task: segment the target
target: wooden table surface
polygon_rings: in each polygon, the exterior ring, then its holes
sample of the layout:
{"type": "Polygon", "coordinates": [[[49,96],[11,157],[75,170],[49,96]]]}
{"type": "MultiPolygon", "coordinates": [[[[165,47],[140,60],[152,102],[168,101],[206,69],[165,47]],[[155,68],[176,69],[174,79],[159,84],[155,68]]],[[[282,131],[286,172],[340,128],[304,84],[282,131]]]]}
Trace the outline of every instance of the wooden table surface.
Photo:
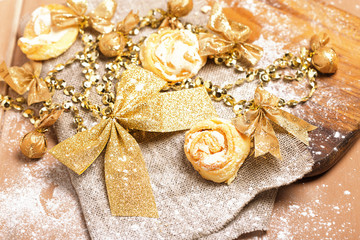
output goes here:
{"type": "MultiPolygon", "coordinates": [[[[0,111],[0,229],[0,239],[85,239],[89,238],[75,193],[68,178],[65,168],[53,158],[48,155],[38,162],[30,162],[19,154],[18,143],[22,135],[31,130],[32,126],[17,113],[12,111],[4,113],[0,111]]],[[[247,239],[360,239],[360,191],[358,186],[360,178],[360,142],[359,139],[338,164],[322,176],[295,183],[280,189],[275,205],[270,226],[270,230],[266,233],[254,233],[241,237],[247,239]]],[[[40,5],[58,2],[64,2],[64,0],[0,0],[0,20],[2,24],[0,31],[0,61],[4,60],[10,65],[20,65],[26,60],[15,44],[17,29],[23,18],[40,5]]],[[[333,0],[326,2],[360,17],[360,0],[333,0]]],[[[56,143],[56,136],[49,136],[50,147],[56,143]]],[[[4,84],[0,82],[0,93],[7,92],[4,84]]]]}

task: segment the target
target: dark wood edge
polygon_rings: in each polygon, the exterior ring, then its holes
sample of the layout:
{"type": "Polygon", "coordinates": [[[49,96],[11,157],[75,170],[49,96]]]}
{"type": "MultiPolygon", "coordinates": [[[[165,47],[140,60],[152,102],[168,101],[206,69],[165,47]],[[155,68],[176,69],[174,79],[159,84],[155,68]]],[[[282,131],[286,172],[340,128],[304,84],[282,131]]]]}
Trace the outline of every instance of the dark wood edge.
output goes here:
{"type": "Polygon", "coordinates": [[[332,167],[338,163],[360,136],[360,129],[359,129],[349,133],[344,140],[338,145],[335,147],[339,150],[336,151],[332,150],[328,155],[319,161],[315,163],[311,172],[304,176],[307,178],[310,177],[314,177],[322,174],[326,172],[332,168],[332,167]]]}

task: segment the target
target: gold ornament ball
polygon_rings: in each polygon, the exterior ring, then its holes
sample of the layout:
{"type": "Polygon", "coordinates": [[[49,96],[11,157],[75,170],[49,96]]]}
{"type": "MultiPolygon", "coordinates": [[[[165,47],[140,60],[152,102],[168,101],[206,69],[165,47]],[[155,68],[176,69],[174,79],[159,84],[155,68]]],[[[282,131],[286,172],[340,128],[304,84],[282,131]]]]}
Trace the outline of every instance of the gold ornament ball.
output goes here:
{"type": "Polygon", "coordinates": [[[171,13],[176,17],[181,17],[187,15],[192,10],[193,6],[193,1],[191,0],[172,0],[168,1],[168,8],[170,12],[171,13]]]}
{"type": "Polygon", "coordinates": [[[115,32],[111,32],[106,34],[100,39],[99,44],[99,48],[102,53],[106,56],[109,57],[113,57],[117,56],[121,54],[125,46],[125,38],[121,33],[115,32]]]}
{"type": "Polygon", "coordinates": [[[335,73],[337,71],[338,67],[338,63],[339,61],[336,53],[332,48],[324,47],[320,47],[314,54],[312,58],[312,63],[315,68],[322,73],[327,74],[335,73]]]}
{"type": "Polygon", "coordinates": [[[313,35],[310,41],[310,46],[312,51],[315,51],[322,47],[324,47],[330,40],[330,38],[327,33],[321,33],[313,35]]]}
{"type": "Polygon", "coordinates": [[[21,141],[20,146],[21,152],[26,156],[30,158],[40,158],[46,153],[47,149],[47,140],[44,134],[39,132],[35,130],[26,134],[21,141]]]}

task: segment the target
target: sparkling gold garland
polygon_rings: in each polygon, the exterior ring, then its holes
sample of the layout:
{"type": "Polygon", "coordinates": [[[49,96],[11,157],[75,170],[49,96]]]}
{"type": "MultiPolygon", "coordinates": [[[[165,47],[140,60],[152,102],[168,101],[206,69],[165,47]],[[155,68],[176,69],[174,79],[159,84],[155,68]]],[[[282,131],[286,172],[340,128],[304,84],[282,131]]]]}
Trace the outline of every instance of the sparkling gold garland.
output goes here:
{"type": "MultiPolygon", "coordinates": [[[[186,15],[189,11],[189,6],[192,6],[192,1],[169,0],[168,11],[157,9],[151,10],[147,16],[138,18],[130,12],[129,16],[135,19],[132,23],[130,28],[125,31],[119,26],[115,29],[113,24],[109,21],[113,14],[111,4],[106,8],[102,5],[89,15],[85,15],[86,7],[83,0],[67,0],[71,7],[81,6],[73,17],[61,16],[61,12],[53,14],[54,24],[58,27],[66,27],[74,24],[79,26],[79,33],[84,46],[84,49],[65,62],[54,67],[43,80],[51,93],[59,89],[71,99],[60,103],[54,103],[50,97],[45,101],[37,116],[33,109],[24,107],[26,100],[22,97],[12,98],[8,96],[0,95],[1,106],[6,110],[15,109],[23,112],[23,116],[30,119],[31,124],[38,125],[56,110],[73,113],[78,132],[83,132],[87,130],[83,123],[83,119],[80,115],[80,109],[91,112],[94,117],[100,119],[108,121],[114,116],[115,104],[115,94],[111,91],[114,78],[119,80],[122,68],[128,69],[131,64],[140,65],[139,54],[140,48],[144,38],[137,43],[133,42],[129,36],[138,34],[141,29],[148,26],[155,28],[167,26],[174,28],[185,28],[196,34],[209,32],[203,26],[195,26],[190,23],[182,23],[179,17],[186,15]],[[102,77],[97,73],[99,52],[99,43],[106,40],[106,35],[113,32],[120,35],[121,41],[113,43],[112,49],[119,50],[116,58],[106,64],[106,72],[102,77]],[[76,92],[74,86],[67,86],[66,81],[57,78],[57,74],[76,61],[82,65],[85,79],[82,84],[82,92],[76,92]],[[93,87],[102,98],[103,109],[89,100],[90,91],[93,87]],[[85,27],[92,26],[100,32],[105,34],[101,34],[95,37],[85,32],[85,27]]],[[[166,91],[176,91],[203,86],[214,101],[223,101],[225,105],[232,108],[237,117],[243,117],[247,112],[259,109],[259,103],[253,100],[237,100],[226,91],[232,88],[257,79],[260,88],[271,81],[283,80],[288,81],[302,81],[306,78],[311,89],[307,95],[297,100],[276,99],[277,103],[273,107],[278,109],[284,106],[293,107],[309,100],[313,95],[317,87],[316,79],[318,72],[327,73],[334,73],[337,68],[338,59],[334,50],[325,46],[328,42],[328,36],[324,34],[314,36],[311,40],[311,51],[302,47],[298,56],[288,53],[264,69],[245,68],[240,62],[241,58],[238,50],[214,53],[208,57],[217,64],[235,68],[239,73],[244,73],[245,77],[240,78],[233,84],[229,84],[222,87],[213,84],[198,77],[173,84],[168,84],[161,90],[166,91]],[[287,67],[297,72],[292,75],[285,75],[279,72],[287,67]]],[[[28,156],[40,156],[44,150],[42,144],[38,153],[32,151],[28,156]]],[[[231,38],[223,36],[232,42],[231,47],[242,45],[231,38]]],[[[254,64],[259,60],[257,56],[255,61],[249,61],[254,64]]],[[[0,77],[5,78],[5,75],[1,75],[3,67],[0,71],[0,77]]],[[[139,213],[129,213],[133,217],[139,213]]],[[[127,213],[120,212],[119,215],[123,215],[127,213]]],[[[272,154],[279,156],[276,151],[272,154]]],[[[155,217],[153,209],[151,215],[155,217]]],[[[222,16],[217,9],[216,13],[222,16]]],[[[309,131],[311,127],[303,130],[309,131]]],[[[141,213],[145,216],[149,213],[141,213]]],[[[44,131],[40,131],[42,135],[44,131]]]]}

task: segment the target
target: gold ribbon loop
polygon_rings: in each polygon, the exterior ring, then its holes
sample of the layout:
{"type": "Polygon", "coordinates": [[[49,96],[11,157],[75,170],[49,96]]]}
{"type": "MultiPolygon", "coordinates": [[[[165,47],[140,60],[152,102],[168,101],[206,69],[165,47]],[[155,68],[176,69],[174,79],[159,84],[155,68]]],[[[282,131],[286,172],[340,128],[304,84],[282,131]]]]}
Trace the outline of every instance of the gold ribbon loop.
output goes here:
{"type": "Polygon", "coordinates": [[[140,20],[140,18],[137,13],[133,13],[133,11],[130,11],[128,15],[120,22],[118,24],[116,30],[124,34],[128,34],[130,31],[136,27],[140,20]]]}
{"type": "Polygon", "coordinates": [[[88,19],[88,23],[92,28],[101,33],[105,33],[110,32],[114,29],[114,24],[110,21],[115,13],[117,5],[115,0],[105,0],[98,5],[97,8],[87,15],[85,15],[87,10],[88,4],[87,0],[67,0],[67,4],[73,12],[73,14],[66,13],[61,10],[54,10],[51,12],[52,24],[59,28],[65,28],[77,26],[88,19]]]}
{"type": "Polygon", "coordinates": [[[46,84],[39,76],[41,72],[42,66],[42,62],[37,62],[31,61],[26,63],[21,67],[11,67],[9,70],[4,62],[0,66],[0,77],[16,92],[22,96],[26,91],[29,91],[28,100],[28,105],[40,102],[45,101],[51,98],[51,94],[46,84]]]}
{"type": "Polygon", "coordinates": [[[254,137],[255,145],[255,157],[263,155],[269,152],[271,154],[280,160],[282,158],[280,152],[279,143],[272,126],[270,120],[280,126],[307,145],[309,145],[308,132],[318,128],[293,115],[278,108],[279,97],[278,98],[262,88],[256,88],[254,99],[255,110],[248,110],[242,115],[234,119],[233,122],[238,130],[250,137],[254,137]]]}
{"type": "Polygon", "coordinates": [[[210,34],[200,34],[199,44],[200,46],[200,55],[205,56],[222,54],[231,52],[232,50],[237,53],[237,59],[245,60],[247,64],[254,65],[261,59],[264,50],[260,47],[252,44],[246,43],[251,33],[251,29],[247,26],[237,22],[229,21],[226,17],[218,3],[214,3],[212,10],[211,15],[208,22],[208,28],[218,34],[222,37],[210,34]]]}
{"type": "Polygon", "coordinates": [[[205,90],[200,88],[194,92],[182,91],[171,93],[158,93],[167,82],[141,67],[133,66],[124,72],[116,88],[117,94],[112,118],[104,120],[89,130],[79,133],[55,146],[50,151],[56,158],[77,173],[80,174],[87,169],[106,147],[105,160],[105,177],[111,213],[116,216],[131,216],[158,217],[156,206],[147,170],[138,143],[125,129],[132,129],[161,132],[168,132],[186,129],[198,121],[212,117],[216,115],[210,100],[205,90]],[[202,92],[199,96],[188,96],[202,92]]]}

